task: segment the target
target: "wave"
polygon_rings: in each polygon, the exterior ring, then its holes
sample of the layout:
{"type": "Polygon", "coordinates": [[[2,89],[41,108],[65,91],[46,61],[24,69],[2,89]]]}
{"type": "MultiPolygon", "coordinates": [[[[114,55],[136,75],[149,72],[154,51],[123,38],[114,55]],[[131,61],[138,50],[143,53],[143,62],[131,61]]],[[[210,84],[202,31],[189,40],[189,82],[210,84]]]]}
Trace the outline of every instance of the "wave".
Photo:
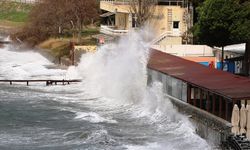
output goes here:
{"type": "Polygon", "coordinates": [[[93,123],[102,123],[104,122],[109,123],[113,123],[111,124],[117,123],[117,121],[109,118],[105,118],[94,112],[77,112],[76,115],[75,119],[85,120],[90,122],[93,123]]]}

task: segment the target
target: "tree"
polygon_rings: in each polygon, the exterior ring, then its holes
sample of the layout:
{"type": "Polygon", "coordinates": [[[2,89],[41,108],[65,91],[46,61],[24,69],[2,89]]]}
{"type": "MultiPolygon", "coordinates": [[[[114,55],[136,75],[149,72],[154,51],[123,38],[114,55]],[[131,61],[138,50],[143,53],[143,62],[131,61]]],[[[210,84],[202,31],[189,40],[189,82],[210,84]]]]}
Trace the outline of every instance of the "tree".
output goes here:
{"type": "Polygon", "coordinates": [[[93,22],[94,19],[97,19],[98,15],[97,6],[97,1],[91,0],[66,0],[66,6],[67,14],[66,14],[70,19],[71,17],[71,22],[76,30],[78,35],[78,42],[80,42],[81,37],[81,33],[83,29],[84,26],[93,22]]]}
{"type": "Polygon", "coordinates": [[[158,0],[131,0],[129,1],[130,7],[130,12],[135,15],[134,16],[136,19],[136,23],[137,27],[140,27],[144,25],[146,21],[150,19],[153,15],[155,10],[155,5],[157,4],[158,0]]]}
{"type": "Polygon", "coordinates": [[[250,25],[250,2],[247,0],[240,0],[239,3],[239,7],[238,11],[234,14],[236,19],[234,21],[230,29],[232,34],[232,37],[235,41],[240,42],[244,42],[246,43],[246,47],[243,64],[243,72],[245,76],[249,76],[250,64],[250,31],[249,33],[250,25]]]}
{"type": "Polygon", "coordinates": [[[16,36],[22,40],[27,42],[31,44],[32,46],[37,44],[45,40],[50,37],[57,37],[66,32],[72,32],[72,23],[75,29],[78,33],[78,37],[80,40],[82,30],[84,26],[91,23],[93,19],[97,20],[98,12],[97,5],[96,1],[90,0],[42,0],[41,3],[37,4],[33,9],[30,14],[28,23],[21,32],[17,33],[16,36]]]}
{"type": "Polygon", "coordinates": [[[225,45],[246,42],[246,49],[244,59],[244,73],[247,77],[249,75],[250,51],[250,34],[249,30],[250,26],[250,2],[247,0],[206,0],[202,6],[198,7],[198,21],[195,25],[194,29],[194,34],[197,39],[200,43],[207,44],[211,46],[217,46],[222,47],[222,63],[223,61],[223,48],[225,45]]]}
{"type": "Polygon", "coordinates": [[[198,13],[196,8],[197,8],[202,5],[205,0],[189,0],[189,1],[192,5],[194,9],[193,12],[194,10],[193,16],[194,14],[193,21],[195,24],[198,20],[197,21],[198,17],[198,13]]]}
{"type": "Polygon", "coordinates": [[[236,1],[232,0],[206,0],[203,4],[202,6],[198,7],[198,22],[195,24],[194,29],[194,35],[201,44],[206,44],[211,46],[215,46],[222,47],[222,56],[221,61],[223,67],[223,63],[224,59],[223,56],[224,50],[224,46],[230,44],[234,42],[231,37],[230,27],[235,18],[233,15],[238,8],[238,5],[236,1]]]}

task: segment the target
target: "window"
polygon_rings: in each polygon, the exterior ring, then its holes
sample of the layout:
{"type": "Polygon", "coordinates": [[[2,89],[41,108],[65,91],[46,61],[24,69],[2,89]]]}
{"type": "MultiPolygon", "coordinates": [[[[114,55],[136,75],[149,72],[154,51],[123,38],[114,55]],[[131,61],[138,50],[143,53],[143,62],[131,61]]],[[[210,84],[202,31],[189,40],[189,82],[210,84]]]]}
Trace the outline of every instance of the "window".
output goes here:
{"type": "Polygon", "coordinates": [[[173,23],[173,27],[174,29],[178,29],[179,27],[179,21],[174,21],[173,23]]]}

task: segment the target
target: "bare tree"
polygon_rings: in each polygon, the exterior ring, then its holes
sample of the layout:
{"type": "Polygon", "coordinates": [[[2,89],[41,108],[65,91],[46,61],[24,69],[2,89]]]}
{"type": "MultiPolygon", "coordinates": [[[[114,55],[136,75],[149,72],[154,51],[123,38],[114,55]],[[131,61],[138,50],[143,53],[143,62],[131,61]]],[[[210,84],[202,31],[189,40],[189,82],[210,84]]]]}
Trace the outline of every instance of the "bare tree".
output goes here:
{"type": "Polygon", "coordinates": [[[155,7],[158,1],[159,0],[131,0],[129,1],[130,7],[130,11],[134,16],[132,17],[135,17],[136,23],[137,26],[140,27],[144,25],[146,21],[153,17],[155,11],[155,7]]]}
{"type": "Polygon", "coordinates": [[[77,32],[78,42],[80,42],[81,37],[81,33],[82,31],[84,26],[88,24],[91,24],[93,21],[94,20],[98,18],[97,3],[97,1],[93,0],[66,0],[66,8],[68,13],[67,14],[70,19],[71,17],[71,23],[75,31],[77,32]]]}
{"type": "Polygon", "coordinates": [[[37,44],[40,42],[45,40],[50,37],[57,37],[66,31],[70,33],[72,30],[72,22],[75,29],[78,34],[78,39],[80,39],[82,30],[85,25],[90,24],[92,20],[98,18],[98,10],[97,6],[96,1],[90,0],[41,0],[41,3],[36,4],[30,14],[28,23],[21,32],[17,33],[18,38],[31,44],[32,46],[37,44]]]}

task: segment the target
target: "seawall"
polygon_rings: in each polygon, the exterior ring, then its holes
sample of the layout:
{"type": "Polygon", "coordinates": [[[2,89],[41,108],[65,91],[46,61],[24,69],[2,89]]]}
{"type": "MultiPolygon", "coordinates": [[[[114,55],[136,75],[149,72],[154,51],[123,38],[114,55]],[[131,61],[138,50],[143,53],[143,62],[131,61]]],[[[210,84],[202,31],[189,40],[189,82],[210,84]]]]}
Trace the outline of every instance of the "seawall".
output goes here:
{"type": "Polygon", "coordinates": [[[171,96],[167,96],[172,102],[176,109],[180,112],[186,115],[190,116],[189,119],[194,125],[196,129],[196,133],[201,137],[207,140],[208,142],[216,147],[222,147],[227,138],[230,134],[231,130],[231,125],[232,124],[227,121],[209,113],[193,106],[189,104],[179,100],[171,96]]]}
{"type": "Polygon", "coordinates": [[[209,144],[213,146],[213,149],[219,149],[223,148],[223,143],[225,142],[231,131],[231,123],[210,113],[198,108],[191,105],[187,103],[187,88],[186,83],[180,80],[174,78],[165,74],[161,73],[151,69],[148,69],[148,84],[150,84],[155,81],[160,82],[163,84],[163,91],[166,96],[166,100],[170,99],[177,110],[182,113],[188,116],[190,116],[189,119],[193,124],[198,135],[206,140],[209,144]]]}

